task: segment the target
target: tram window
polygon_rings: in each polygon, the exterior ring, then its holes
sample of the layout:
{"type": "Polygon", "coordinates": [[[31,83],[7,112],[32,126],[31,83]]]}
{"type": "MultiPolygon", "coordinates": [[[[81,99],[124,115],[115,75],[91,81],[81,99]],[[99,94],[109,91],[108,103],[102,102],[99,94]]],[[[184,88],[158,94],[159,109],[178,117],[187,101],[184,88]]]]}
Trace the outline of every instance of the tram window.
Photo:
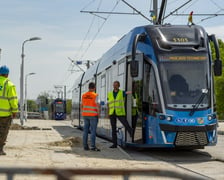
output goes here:
{"type": "Polygon", "coordinates": [[[153,67],[149,64],[145,64],[144,68],[143,87],[143,112],[144,112],[151,115],[155,116],[157,111],[158,112],[161,111],[157,87],[154,71],[152,68],[153,67]]]}
{"type": "Polygon", "coordinates": [[[101,87],[99,91],[100,92],[99,96],[100,100],[105,100],[106,98],[106,77],[107,76],[103,75],[101,77],[101,83],[100,87],[101,87]]]}
{"type": "Polygon", "coordinates": [[[105,75],[102,75],[101,78],[101,87],[104,87],[106,84],[106,80],[105,75]]]}
{"type": "Polygon", "coordinates": [[[125,70],[124,66],[124,62],[120,62],[122,63],[119,63],[118,68],[118,75],[120,75],[124,74],[124,70],[125,70]]]}

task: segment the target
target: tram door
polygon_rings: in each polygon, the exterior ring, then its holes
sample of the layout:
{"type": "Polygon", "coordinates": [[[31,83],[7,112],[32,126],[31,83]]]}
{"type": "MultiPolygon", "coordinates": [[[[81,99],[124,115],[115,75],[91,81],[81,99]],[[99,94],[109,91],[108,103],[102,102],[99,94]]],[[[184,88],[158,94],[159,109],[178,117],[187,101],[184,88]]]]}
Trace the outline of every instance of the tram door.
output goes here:
{"type": "Polygon", "coordinates": [[[132,93],[131,95],[127,95],[127,104],[126,108],[127,114],[127,118],[130,124],[134,130],[134,137],[132,138],[132,142],[137,143],[142,143],[143,141],[143,133],[142,128],[143,130],[142,124],[143,126],[142,119],[142,92],[143,84],[142,77],[143,74],[142,69],[143,56],[142,54],[138,54],[137,56],[136,54],[136,60],[138,57],[139,65],[139,70],[138,77],[131,77],[130,68],[130,62],[128,65],[127,72],[127,91],[131,91],[132,93]]]}

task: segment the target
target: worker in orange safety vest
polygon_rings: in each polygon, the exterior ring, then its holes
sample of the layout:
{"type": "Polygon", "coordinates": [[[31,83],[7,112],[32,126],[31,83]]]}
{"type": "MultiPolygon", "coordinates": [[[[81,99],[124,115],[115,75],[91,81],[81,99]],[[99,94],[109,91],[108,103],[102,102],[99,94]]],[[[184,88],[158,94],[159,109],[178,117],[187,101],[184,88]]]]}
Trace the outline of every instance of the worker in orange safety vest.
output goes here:
{"type": "Polygon", "coordinates": [[[96,132],[98,121],[99,110],[98,95],[95,91],[96,87],[95,88],[95,83],[91,82],[90,84],[89,82],[89,91],[83,94],[82,97],[82,106],[81,104],[82,110],[82,115],[84,120],[83,139],[83,146],[84,150],[99,151],[101,150],[97,148],[95,144],[96,138],[96,132]],[[89,149],[88,142],[88,135],[89,129],[90,127],[91,137],[91,145],[89,149]]]}

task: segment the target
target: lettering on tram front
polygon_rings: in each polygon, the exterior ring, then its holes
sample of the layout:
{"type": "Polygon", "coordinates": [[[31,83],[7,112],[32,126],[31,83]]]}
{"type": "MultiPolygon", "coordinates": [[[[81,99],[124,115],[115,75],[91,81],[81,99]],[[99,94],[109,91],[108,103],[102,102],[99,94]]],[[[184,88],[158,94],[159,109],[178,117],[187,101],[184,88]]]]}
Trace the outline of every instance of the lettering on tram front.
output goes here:
{"type": "Polygon", "coordinates": [[[172,55],[174,56],[170,55],[172,56],[162,56],[160,57],[160,61],[203,61],[207,59],[207,57],[205,56],[180,56],[172,55]]]}
{"type": "Polygon", "coordinates": [[[178,42],[182,43],[189,42],[188,38],[173,38],[173,42],[178,42]]]}

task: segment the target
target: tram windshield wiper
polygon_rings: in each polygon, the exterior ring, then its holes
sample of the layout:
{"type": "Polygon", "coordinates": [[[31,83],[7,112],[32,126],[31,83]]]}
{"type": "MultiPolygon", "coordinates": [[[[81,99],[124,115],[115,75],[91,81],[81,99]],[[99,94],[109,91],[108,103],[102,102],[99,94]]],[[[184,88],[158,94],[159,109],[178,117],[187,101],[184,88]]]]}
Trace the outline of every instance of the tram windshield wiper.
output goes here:
{"type": "Polygon", "coordinates": [[[194,113],[196,109],[198,109],[199,106],[205,97],[208,93],[208,89],[202,89],[202,93],[198,100],[197,101],[193,106],[193,108],[190,112],[189,114],[191,117],[194,113]]]}

